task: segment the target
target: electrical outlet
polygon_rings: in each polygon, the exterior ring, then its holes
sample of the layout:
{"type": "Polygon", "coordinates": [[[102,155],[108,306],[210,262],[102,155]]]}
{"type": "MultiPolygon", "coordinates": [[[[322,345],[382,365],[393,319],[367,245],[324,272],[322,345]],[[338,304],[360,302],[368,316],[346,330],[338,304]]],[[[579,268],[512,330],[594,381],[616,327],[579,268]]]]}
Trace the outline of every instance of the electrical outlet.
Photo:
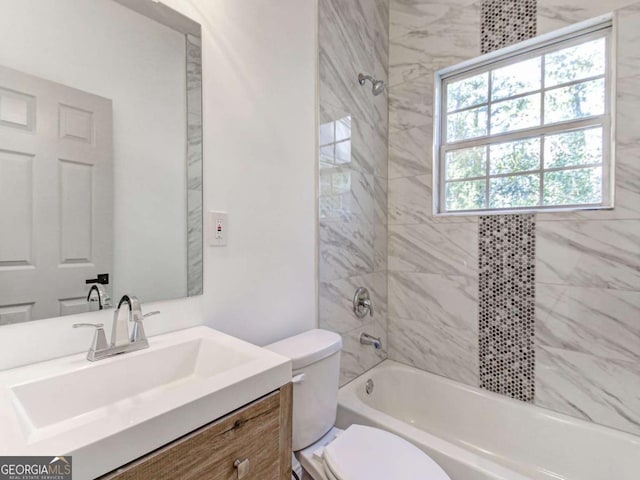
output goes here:
{"type": "Polygon", "coordinates": [[[228,214],[225,212],[220,212],[210,211],[208,215],[208,240],[209,246],[227,246],[228,230],[228,214]]]}

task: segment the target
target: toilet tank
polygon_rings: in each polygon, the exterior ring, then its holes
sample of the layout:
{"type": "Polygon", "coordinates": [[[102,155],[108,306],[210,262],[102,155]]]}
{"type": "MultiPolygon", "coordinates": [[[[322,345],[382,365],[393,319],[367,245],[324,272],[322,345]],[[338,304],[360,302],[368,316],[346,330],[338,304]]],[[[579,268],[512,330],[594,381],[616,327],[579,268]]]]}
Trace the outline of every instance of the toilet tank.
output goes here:
{"type": "Polygon", "coordinates": [[[264,347],[292,359],[293,379],[293,450],[297,451],[306,447],[318,440],[333,427],[336,419],[340,368],[340,351],[342,347],[341,335],[324,330],[314,329],[264,347]]]}

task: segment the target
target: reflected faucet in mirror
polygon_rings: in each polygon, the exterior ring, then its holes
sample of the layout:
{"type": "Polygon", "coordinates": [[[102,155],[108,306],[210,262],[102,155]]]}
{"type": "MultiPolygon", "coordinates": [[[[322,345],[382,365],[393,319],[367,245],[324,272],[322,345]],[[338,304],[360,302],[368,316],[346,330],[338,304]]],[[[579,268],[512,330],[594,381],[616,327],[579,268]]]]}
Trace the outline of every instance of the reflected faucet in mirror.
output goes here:
{"type": "Polygon", "coordinates": [[[90,288],[87,297],[87,302],[91,303],[98,302],[98,310],[102,310],[111,307],[111,298],[106,290],[103,285],[99,284],[93,284],[90,288]]]}
{"type": "Polygon", "coordinates": [[[149,344],[143,326],[143,319],[150,316],[160,314],[157,310],[143,315],[139,300],[134,296],[124,295],[119,302],[114,314],[112,327],[111,342],[107,344],[103,324],[82,323],[74,324],[72,328],[88,327],[95,328],[95,334],[86,358],[90,361],[95,361],[111,357],[120,354],[148,348],[149,344]],[[130,321],[134,323],[130,336],[128,326],[130,321]],[[122,308],[126,304],[128,311],[125,315],[122,308]]]}

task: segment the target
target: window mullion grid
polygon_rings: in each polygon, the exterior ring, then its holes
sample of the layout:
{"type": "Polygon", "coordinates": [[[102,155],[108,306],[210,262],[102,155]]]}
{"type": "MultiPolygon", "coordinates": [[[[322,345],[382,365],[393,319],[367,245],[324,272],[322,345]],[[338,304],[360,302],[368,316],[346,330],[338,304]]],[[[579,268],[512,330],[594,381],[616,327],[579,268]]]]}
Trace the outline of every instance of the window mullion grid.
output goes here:
{"type": "Polygon", "coordinates": [[[540,138],[540,171],[539,194],[539,204],[540,206],[544,205],[544,192],[545,172],[544,168],[545,162],[545,148],[546,136],[542,135],[540,138]]]}
{"type": "MultiPolygon", "coordinates": [[[[541,134],[539,143],[540,149],[540,169],[539,192],[539,206],[544,205],[544,186],[545,176],[544,172],[545,158],[545,146],[546,136],[541,134]]],[[[541,89],[542,91],[540,99],[540,113],[541,125],[545,126],[545,110],[546,88],[546,53],[541,56],[541,89]]]]}
{"type": "Polygon", "coordinates": [[[587,164],[582,164],[567,166],[550,168],[546,169],[542,168],[537,168],[532,170],[514,171],[503,173],[498,173],[487,175],[473,177],[455,178],[446,180],[446,183],[456,183],[485,180],[487,178],[491,179],[520,176],[533,175],[531,174],[539,175],[541,173],[565,172],[582,169],[602,167],[603,163],[589,163],[587,164]]]}
{"type": "Polygon", "coordinates": [[[615,185],[611,183],[615,169],[615,160],[612,154],[612,145],[615,141],[611,138],[612,132],[612,122],[615,118],[616,100],[614,93],[615,71],[612,64],[613,59],[612,44],[612,35],[610,32],[605,38],[605,108],[606,118],[603,124],[602,149],[602,182],[601,186],[602,200],[612,204],[615,190],[615,185]]]}
{"type": "Polygon", "coordinates": [[[488,102],[483,102],[475,104],[468,106],[455,110],[447,112],[446,115],[452,115],[478,109],[483,107],[488,106],[488,102]]]}
{"type": "MultiPolygon", "coordinates": [[[[499,98],[484,102],[477,103],[447,112],[446,115],[452,115],[478,109],[484,107],[488,107],[490,103],[499,103],[516,100],[538,94],[542,94],[547,90],[555,90],[569,87],[605,78],[605,74],[601,74],[584,78],[562,83],[548,87],[543,86],[537,89],[529,90],[509,96],[499,98]]],[[[491,75],[489,78],[489,83],[491,83],[491,75]]],[[[489,74],[493,71],[490,71],[489,74]]]]}
{"type": "MultiPolygon", "coordinates": [[[[485,169],[486,173],[485,186],[485,208],[490,208],[490,176],[491,154],[490,144],[485,145],[485,156],[486,162],[485,169]]],[[[488,74],[487,110],[487,123],[486,130],[489,138],[491,138],[491,126],[492,104],[493,99],[492,96],[493,79],[492,73],[491,69],[488,74]]]]}
{"type": "Polygon", "coordinates": [[[544,173],[563,172],[588,168],[592,168],[603,167],[603,163],[602,162],[598,163],[583,164],[567,166],[544,169],[543,170],[544,173]]]}
{"type": "MultiPolygon", "coordinates": [[[[606,79],[606,74],[601,74],[587,77],[557,84],[550,87],[546,87],[545,82],[545,64],[543,59],[542,66],[542,77],[541,88],[518,93],[510,96],[499,98],[495,100],[491,99],[486,102],[482,102],[447,112],[446,115],[452,115],[478,109],[484,107],[489,107],[490,109],[492,103],[498,103],[515,100],[522,98],[531,96],[537,94],[541,94],[541,99],[548,90],[557,90],[570,87],[584,83],[588,83],[597,80],[606,79]]],[[[489,83],[491,83],[491,73],[493,70],[488,72],[489,74],[489,83]]],[[[546,59],[546,55],[541,58],[546,59]]],[[[545,124],[543,120],[541,124],[545,124]]]]}
{"type": "MultiPolygon", "coordinates": [[[[446,204],[446,150],[445,146],[448,135],[448,114],[444,114],[440,115],[439,135],[446,141],[440,143],[438,151],[439,156],[438,161],[439,168],[437,173],[438,177],[437,181],[438,187],[438,210],[443,211],[447,211],[446,204]]],[[[448,109],[448,93],[449,85],[445,82],[442,86],[440,94],[440,104],[445,113],[448,109]]]]}
{"type": "Polygon", "coordinates": [[[508,65],[512,64],[514,59],[526,60],[557,51],[563,48],[567,48],[600,38],[604,37],[608,34],[603,35],[602,31],[611,30],[611,22],[606,22],[601,26],[596,28],[592,31],[577,35],[567,39],[560,38],[543,46],[535,47],[522,53],[511,53],[493,60],[488,60],[473,67],[466,68],[456,73],[448,73],[441,77],[443,81],[450,82],[454,82],[475,76],[489,69],[495,70],[508,65]]]}
{"type": "Polygon", "coordinates": [[[535,138],[544,135],[551,135],[586,129],[590,127],[603,126],[606,120],[606,115],[601,115],[582,119],[575,119],[568,121],[555,123],[548,125],[543,125],[511,132],[505,132],[493,135],[476,137],[461,141],[451,142],[450,143],[444,142],[443,146],[447,151],[464,149],[488,144],[505,143],[520,140],[535,138]]]}
{"type": "Polygon", "coordinates": [[[575,86],[583,83],[587,83],[606,78],[606,73],[577,79],[561,83],[547,87],[546,85],[543,86],[542,90],[555,90],[575,86]]]}
{"type": "Polygon", "coordinates": [[[333,149],[332,156],[332,164],[336,166],[337,160],[337,141],[336,143],[337,135],[337,121],[333,121],[333,134],[332,151],[333,149]]]}

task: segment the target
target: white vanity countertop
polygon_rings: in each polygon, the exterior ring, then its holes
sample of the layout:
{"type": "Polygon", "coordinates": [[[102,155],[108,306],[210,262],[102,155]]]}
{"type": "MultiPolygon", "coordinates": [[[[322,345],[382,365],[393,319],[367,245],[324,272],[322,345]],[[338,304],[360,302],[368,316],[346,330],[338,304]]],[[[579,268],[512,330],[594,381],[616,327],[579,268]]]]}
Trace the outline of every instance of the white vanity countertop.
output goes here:
{"type": "Polygon", "coordinates": [[[0,455],[41,455],[48,456],[73,455],[73,480],[93,478],[113,470],[256,399],[277,389],[291,381],[291,363],[289,359],[204,326],[200,326],[149,338],[150,348],[95,362],[87,362],[85,353],[0,372],[0,455]]]}

